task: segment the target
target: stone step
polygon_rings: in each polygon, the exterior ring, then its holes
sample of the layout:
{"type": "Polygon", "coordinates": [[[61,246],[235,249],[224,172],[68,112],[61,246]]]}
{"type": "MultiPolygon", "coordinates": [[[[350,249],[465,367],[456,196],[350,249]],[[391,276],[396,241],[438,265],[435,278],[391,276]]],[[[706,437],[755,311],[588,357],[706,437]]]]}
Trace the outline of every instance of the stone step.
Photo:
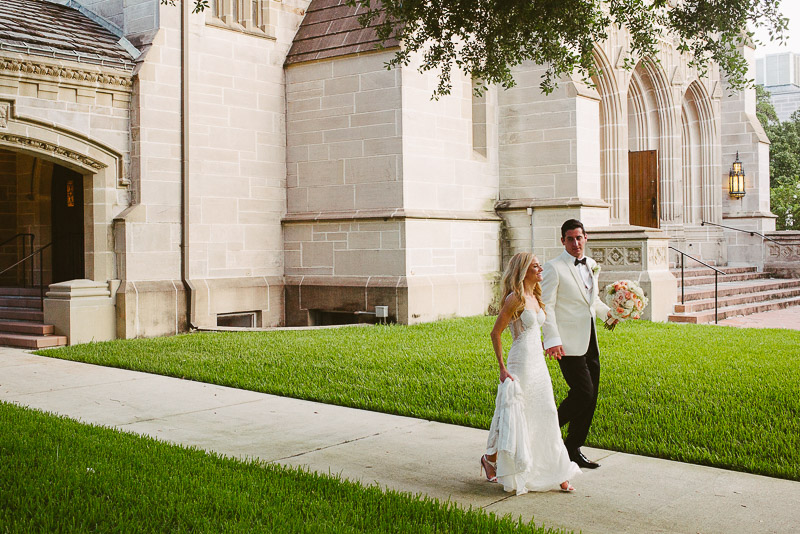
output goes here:
{"type": "Polygon", "coordinates": [[[19,307],[40,309],[42,301],[38,297],[34,297],[17,295],[0,295],[0,306],[5,307],[19,307]]]}
{"type": "MultiPolygon", "coordinates": [[[[754,303],[759,303],[795,297],[800,297],[800,287],[792,287],[773,290],[738,294],[718,298],[718,306],[721,310],[730,307],[754,303]]],[[[675,304],[675,313],[693,313],[708,310],[713,310],[715,306],[715,299],[712,297],[698,300],[688,301],[684,304],[675,304]]]]}
{"type": "Polygon", "coordinates": [[[36,309],[9,307],[0,307],[0,320],[15,320],[30,321],[43,322],[43,311],[36,309]]]}
{"type": "MultiPolygon", "coordinates": [[[[759,272],[746,272],[744,273],[718,275],[718,283],[766,279],[770,277],[769,273],[759,272]]],[[[710,276],[703,276],[689,277],[684,279],[684,284],[686,287],[698,285],[706,285],[710,284],[713,286],[715,277],[712,275],[710,276]]],[[[677,278],[678,287],[681,287],[680,273],[677,278]]]]}
{"type": "Polygon", "coordinates": [[[0,287],[0,297],[5,296],[18,296],[41,297],[40,288],[36,287],[25,288],[21,287],[0,287]]]}
{"type": "Polygon", "coordinates": [[[59,346],[65,346],[67,343],[67,336],[47,335],[41,336],[35,335],[19,334],[0,332],[0,345],[24,348],[30,348],[34,349],[59,346]]]}
{"type": "MultiPolygon", "coordinates": [[[[688,267],[684,269],[684,277],[687,278],[692,277],[709,276],[713,277],[715,271],[705,267],[688,267]]],[[[723,266],[718,266],[716,267],[727,274],[737,274],[759,272],[756,266],[741,266],[737,267],[723,266]]],[[[681,268],[672,268],[671,271],[674,276],[679,280],[681,275],[681,268]]]]}
{"type": "MultiPolygon", "coordinates": [[[[722,320],[731,317],[782,309],[791,306],[800,305],[800,296],[776,300],[726,307],[718,311],[718,320],[722,320]]],[[[699,324],[704,323],[714,323],[715,319],[715,314],[713,309],[700,312],[683,314],[679,313],[671,314],[668,318],[668,322],[689,323],[699,324]]]]}
{"type": "Polygon", "coordinates": [[[38,322],[26,321],[0,321],[0,332],[11,333],[15,333],[37,335],[50,335],[54,333],[54,326],[38,322]]]}
{"type": "MultiPolygon", "coordinates": [[[[718,288],[718,296],[723,297],[734,295],[800,287],[800,279],[767,279],[750,281],[721,283],[718,288]]],[[[704,286],[687,286],[684,295],[684,302],[714,298],[714,287],[712,283],[711,285],[704,286]]],[[[678,298],[680,302],[680,292],[678,298]]]]}

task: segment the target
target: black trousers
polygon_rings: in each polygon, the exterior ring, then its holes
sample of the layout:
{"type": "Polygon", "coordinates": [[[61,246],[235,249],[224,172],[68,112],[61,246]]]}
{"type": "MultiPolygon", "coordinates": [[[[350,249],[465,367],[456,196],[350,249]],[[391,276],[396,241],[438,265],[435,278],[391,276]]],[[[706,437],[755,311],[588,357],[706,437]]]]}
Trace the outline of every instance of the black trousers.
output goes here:
{"type": "Polygon", "coordinates": [[[560,369],[569,388],[567,396],[562,402],[558,409],[559,425],[563,426],[569,424],[565,445],[566,449],[571,453],[584,444],[591,424],[597,403],[600,371],[599,351],[596,339],[594,322],[592,320],[589,346],[586,353],[582,356],[564,356],[559,361],[560,369]]]}

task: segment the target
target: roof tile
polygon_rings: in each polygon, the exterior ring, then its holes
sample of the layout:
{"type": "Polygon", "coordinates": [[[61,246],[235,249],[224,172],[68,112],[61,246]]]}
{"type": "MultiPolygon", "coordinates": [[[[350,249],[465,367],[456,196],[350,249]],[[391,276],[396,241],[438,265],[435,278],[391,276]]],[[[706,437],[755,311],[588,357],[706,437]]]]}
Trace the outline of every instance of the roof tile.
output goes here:
{"type": "MultiPolygon", "coordinates": [[[[362,28],[357,16],[365,11],[361,8],[347,6],[344,0],[312,0],[294,40],[286,60],[286,65],[319,59],[330,58],[378,49],[380,43],[374,26],[384,19],[382,15],[373,23],[373,27],[362,28]]],[[[384,46],[393,47],[399,44],[395,39],[389,39],[384,46]]]]}
{"type": "Polygon", "coordinates": [[[42,0],[0,0],[0,50],[4,50],[51,57],[65,57],[82,59],[129,71],[133,69],[134,64],[132,56],[119,43],[119,38],[77,10],[66,6],[42,0]]]}

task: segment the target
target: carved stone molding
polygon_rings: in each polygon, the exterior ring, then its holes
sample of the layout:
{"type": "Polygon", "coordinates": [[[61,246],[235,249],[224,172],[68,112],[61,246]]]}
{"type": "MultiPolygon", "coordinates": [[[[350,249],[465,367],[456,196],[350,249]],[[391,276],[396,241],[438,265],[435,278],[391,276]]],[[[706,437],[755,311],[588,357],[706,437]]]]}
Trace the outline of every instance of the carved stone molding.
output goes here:
{"type": "Polygon", "coordinates": [[[8,121],[10,117],[11,113],[11,104],[7,102],[0,102],[0,128],[8,128],[8,121]]]}
{"type": "Polygon", "coordinates": [[[615,266],[630,265],[635,265],[640,266],[642,263],[642,247],[632,247],[617,246],[607,247],[593,247],[591,249],[592,258],[601,265],[615,266]]]}
{"type": "Polygon", "coordinates": [[[0,134],[0,143],[8,143],[22,147],[35,149],[44,152],[70,159],[82,166],[97,170],[107,167],[106,165],[94,159],[84,155],[51,143],[39,140],[11,134],[0,134]]]}
{"type": "Polygon", "coordinates": [[[85,69],[73,68],[60,65],[53,65],[12,58],[0,58],[0,70],[32,75],[55,78],[59,81],[67,81],[79,84],[99,84],[123,90],[130,90],[133,86],[132,74],[114,74],[85,69]]]}
{"type": "Polygon", "coordinates": [[[666,264],[667,260],[667,255],[666,248],[660,247],[656,248],[650,247],[652,248],[648,248],[648,261],[649,265],[654,266],[666,264]]]}
{"type": "Polygon", "coordinates": [[[786,245],[782,246],[771,244],[768,247],[768,256],[770,260],[777,261],[800,261],[800,245],[786,245]]]}

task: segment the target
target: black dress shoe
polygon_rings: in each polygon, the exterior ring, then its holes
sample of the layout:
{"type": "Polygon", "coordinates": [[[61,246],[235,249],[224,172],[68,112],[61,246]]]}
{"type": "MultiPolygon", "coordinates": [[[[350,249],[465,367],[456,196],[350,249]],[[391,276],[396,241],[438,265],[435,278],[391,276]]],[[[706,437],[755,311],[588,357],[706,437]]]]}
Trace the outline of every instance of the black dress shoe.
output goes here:
{"type": "Polygon", "coordinates": [[[575,462],[578,466],[582,468],[593,469],[600,467],[600,464],[591,461],[583,455],[579,448],[569,454],[571,461],[575,462]]]}

